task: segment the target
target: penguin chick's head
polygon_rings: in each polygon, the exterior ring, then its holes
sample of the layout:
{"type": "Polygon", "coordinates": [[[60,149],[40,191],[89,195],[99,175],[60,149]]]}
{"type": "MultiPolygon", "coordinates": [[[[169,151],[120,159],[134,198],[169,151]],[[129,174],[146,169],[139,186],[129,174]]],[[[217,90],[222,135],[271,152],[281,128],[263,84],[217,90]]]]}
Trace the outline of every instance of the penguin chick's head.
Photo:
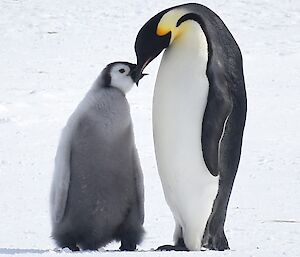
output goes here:
{"type": "Polygon", "coordinates": [[[201,19],[195,14],[190,12],[183,6],[176,6],[165,10],[159,13],[150,19],[140,30],[136,38],[135,45],[135,50],[137,58],[137,72],[141,74],[145,67],[165,49],[171,45],[173,41],[180,37],[181,34],[188,30],[188,24],[184,21],[193,20],[199,22],[198,19],[201,19]]]}
{"type": "Polygon", "coordinates": [[[115,62],[107,65],[105,69],[103,70],[102,74],[104,78],[104,86],[109,87],[114,87],[118,89],[124,93],[125,95],[131,89],[134,83],[138,83],[138,81],[143,77],[143,73],[138,77],[137,78],[136,69],[137,65],[127,62],[115,62]]]}

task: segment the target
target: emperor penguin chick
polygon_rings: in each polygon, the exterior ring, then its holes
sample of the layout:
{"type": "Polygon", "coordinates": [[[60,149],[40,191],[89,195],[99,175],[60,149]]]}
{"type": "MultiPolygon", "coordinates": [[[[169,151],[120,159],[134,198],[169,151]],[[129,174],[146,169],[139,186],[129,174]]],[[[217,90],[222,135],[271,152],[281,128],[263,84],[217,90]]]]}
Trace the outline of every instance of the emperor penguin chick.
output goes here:
{"type": "Polygon", "coordinates": [[[134,140],[133,127],[128,103],[125,95],[138,80],[135,73],[136,65],[125,62],[116,62],[108,65],[102,72],[70,118],[62,133],[56,155],[54,176],[52,184],[51,195],[52,236],[59,247],[67,247],[72,250],[96,250],[114,240],[121,241],[120,250],[136,250],[136,245],[141,242],[144,231],[143,227],[144,217],[144,199],[143,178],[139,159],[134,140]]]}

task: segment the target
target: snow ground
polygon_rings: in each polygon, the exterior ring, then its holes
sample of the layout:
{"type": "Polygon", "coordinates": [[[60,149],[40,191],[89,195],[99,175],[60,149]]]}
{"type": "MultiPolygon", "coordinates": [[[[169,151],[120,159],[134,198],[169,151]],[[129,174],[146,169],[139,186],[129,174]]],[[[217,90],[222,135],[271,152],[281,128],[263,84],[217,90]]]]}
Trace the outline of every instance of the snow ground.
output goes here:
{"type": "MultiPolygon", "coordinates": [[[[135,61],[133,46],[136,34],[145,21],[164,8],[182,3],[181,1],[137,0],[111,1],[81,0],[0,0],[0,177],[0,255],[34,256],[40,254],[44,256],[57,256],[50,235],[48,200],[54,157],[60,132],[68,117],[104,66],[110,62],[118,60],[135,61]]],[[[139,248],[143,252],[127,253],[116,252],[82,253],[73,255],[138,256],[260,256],[300,256],[300,153],[299,149],[300,135],[298,131],[300,127],[300,64],[300,2],[296,0],[273,1],[269,0],[206,0],[201,2],[219,14],[233,33],[243,52],[245,76],[248,93],[248,116],[245,133],[242,159],[229,206],[226,230],[232,251],[222,252],[161,253],[147,251],[162,244],[171,243],[173,231],[173,218],[165,202],[157,173],[152,140],[151,117],[152,92],[159,60],[152,63],[147,69],[151,75],[141,81],[139,88],[131,91],[129,98],[135,129],[136,140],[144,172],[146,196],[145,202],[146,210],[145,228],[147,232],[144,242],[139,248]]],[[[112,244],[106,249],[117,249],[118,245],[112,244]]]]}

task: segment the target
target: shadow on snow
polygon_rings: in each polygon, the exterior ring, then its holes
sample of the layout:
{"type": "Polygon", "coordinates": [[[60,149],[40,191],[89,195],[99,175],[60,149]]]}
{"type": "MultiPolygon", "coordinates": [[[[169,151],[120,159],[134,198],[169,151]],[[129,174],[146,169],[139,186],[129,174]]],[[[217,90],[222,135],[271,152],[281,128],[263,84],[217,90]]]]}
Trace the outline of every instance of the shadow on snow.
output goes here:
{"type": "Polygon", "coordinates": [[[29,254],[27,253],[32,254],[40,254],[45,253],[50,251],[51,250],[34,249],[28,249],[12,248],[0,248],[0,255],[3,254],[29,254]]]}

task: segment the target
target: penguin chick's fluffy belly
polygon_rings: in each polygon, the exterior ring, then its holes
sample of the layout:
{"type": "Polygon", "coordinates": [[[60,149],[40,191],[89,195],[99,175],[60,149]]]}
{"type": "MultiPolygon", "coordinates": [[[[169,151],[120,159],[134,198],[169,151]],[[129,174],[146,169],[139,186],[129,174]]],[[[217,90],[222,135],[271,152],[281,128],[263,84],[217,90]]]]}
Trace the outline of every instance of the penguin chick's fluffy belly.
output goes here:
{"type": "Polygon", "coordinates": [[[207,44],[205,36],[199,25],[192,23],[191,29],[179,38],[175,40],[165,52],[159,70],[155,87],[153,106],[153,126],[156,155],[158,167],[166,199],[175,216],[176,221],[180,223],[184,230],[189,225],[198,227],[198,233],[202,237],[218,188],[218,177],[213,177],[210,173],[205,164],[203,156],[201,143],[202,121],[207,102],[209,83],[206,74],[206,70],[208,57],[207,44]],[[191,224],[183,224],[182,220],[189,223],[191,224]]]}
{"type": "MultiPolygon", "coordinates": [[[[67,223],[60,224],[61,229],[65,226],[72,231],[76,239],[82,234],[86,236],[90,234],[89,240],[93,241],[95,245],[100,245],[111,240],[109,236],[123,221],[129,208],[135,197],[133,185],[135,184],[132,164],[127,162],[133,158],[131,149],[133,146],[130,140],[132,137],[132,129],[130,122],[129,107],[125,97],[116,89],[112,88],[105,93],[94,95],[94,92],[89,92],[74,114],[72,118],[74,124],[68,124],[77,136],[72,145],[72,179],[69,188],[68,206],[66,213],[67,223]],[[111,158],[117,154],[118,160],[115,165],[116,172],[113,168],[111,158]],[[120,147],[120,138],[126,139],[127,142],[122,141],[123,147],[120,147]],[[72,223],[72,228],[67,227],[70,220],[72,223]],[[113,184],[118,190],[111,190],[113,184]],[[103,115],[109,110],[110,115],[103,115]],[[104,97],[108,103],[103,103],[104,97]],[[94,119],[100,115],[101,119],[94,119]],[[118,101],[118,105],[114,104],[118,101]],[[115,116],[113,120],[111,116],[115,116]],[[119,168],[122,164],[123,168],[119,168]]],[[[81,245],[81,240],[78,239],[78,245],[81,245]]]]}

